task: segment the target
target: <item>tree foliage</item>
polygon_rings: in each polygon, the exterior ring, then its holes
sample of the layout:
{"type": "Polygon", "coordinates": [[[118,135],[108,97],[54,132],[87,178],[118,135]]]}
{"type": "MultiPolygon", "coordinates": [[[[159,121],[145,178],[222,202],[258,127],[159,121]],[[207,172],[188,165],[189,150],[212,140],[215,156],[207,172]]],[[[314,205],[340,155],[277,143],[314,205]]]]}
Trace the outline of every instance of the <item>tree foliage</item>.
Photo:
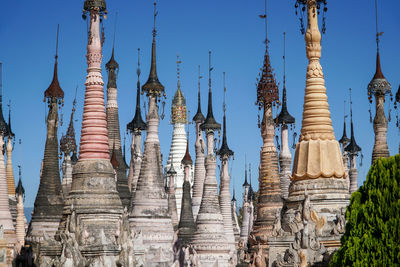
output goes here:
{"type": "Polygon", "coordinates": [[[334,255],[330,266],[399,266],[400,262],[400,154],[386,159],[378,159],[372,166],[368,173],[366,181],[357,191],[352,194],[350,204],[346,212],[346,231],[341,240],[342,246],[334,255]]]}

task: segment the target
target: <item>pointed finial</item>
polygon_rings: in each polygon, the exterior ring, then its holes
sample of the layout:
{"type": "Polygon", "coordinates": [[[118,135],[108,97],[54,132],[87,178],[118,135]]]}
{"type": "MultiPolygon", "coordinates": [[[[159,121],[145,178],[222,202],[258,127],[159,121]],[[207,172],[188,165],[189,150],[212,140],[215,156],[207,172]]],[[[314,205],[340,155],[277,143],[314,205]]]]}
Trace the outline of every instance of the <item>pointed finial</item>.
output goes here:
{"type": "Polygon", "coordinates": [[[352,116],[352,90],[353,89],[349,88],[350,100],[350,109],[351,127],[351,134],[350,143],[343,149],[347,152],[348,152],[353,155],[358,155],[358,154],[361,150],[361,149],[357,144],[355,140],[353,123],[352,116]]]}
{"type": "Polygon", "coordinates": [[[201,111],[201,105],[200,88],[200,82],[203,77],[200,72],[200,65],[198,65],[198,107],[197,112],[193,118],[193,121],[197,122],[198,121],[202,122],[205,119],[204,116],[201,111]]]}
{"type": "Polygon", "coordinates": [[[156,26],[156,17],[158,14],[158,10],[157,12],[156,5],[157,5],[156,0],[154,2],[154,16],[153,31],[153,39],[154,39],[157,33],[156,26]]]}
{"type": "Polygon", "coordinates": [[[138,48],[138,61],[136,73],[138,78],[138,81],[137,82],[140,89],[140,80],[139,82],[140,78],[141,71],[140,64],[140,48],[138,48]]]}
{"type": "Polygon", "coordinates": [[[384,35],[383,34],[383,32],[379,32],[378,27],[378,9],[377,0],[375,0],[375,4],[376,20],[376,37],[377,51],[379,54],[379,48],[380,36],[384,35]]]}
{"type": "Polygon", "coordinates": [[[213,67],[211,67],[211,50],[209,50],[209,92],[211,92],[211,72],[213,69],[213,67]]]}
{"type": "Polygon", "coordinates": [[[286,81],[286,58],[285,54],[286,56],[285,50],[286,52],[286,34],[287,33],[283,32],[283,39],[284,37],[283,46],[283,86],[285,89],[286,81]]]}
{"type": "Polygon", "coordinates": [[[245,154],[245,181],[243,185],[245,187],[249,186],[247,179],[247,157],[245,154]]]}
{"type": "Polygon", "coordinates": [[[223,83],[224,89],[223,104],[223,113],[225,117],[226,111],[226,83],[225,78],[226,74],[227,73],[223,72],[223,83]]]}
{"type": "Polygon", "coordinates": [[[114,51],[116,36],[116,30],[117,24],[118,12],[116,12],[116,15],[114,24],[114,28],[113,41],[113,53],[114,55],[114,51]]]}
{"type": "Polygon", "coordinates": [[[228,156],[229,159],[229,157],[234,155],[234,153],[229,147],[227,142],[226,123],[226,93],[225,76],[225,72],[223,72],[223,85],[224,89],[223,106],[223,136],[221,148],[217,151],[217,153],[222,159],[224,156],[228,156]]]}
{"type": "Polygon", "coordinates": [[[15,190],[17,196],[21,195],[23,198],[24,200],[25,198],[25,191],[23,186],[22,185],[22,180],[21,169],[21,165],[18,165],[19,173],[19,180],[17,186],[15,190]]]}
{"type": "Polygon", "coordinates": [[[9,109],[8,124],[8,136],[9,138],[13,138],[15,135],[12,130],[11,125],[11,100],[9,100],[9,103],[7,105],[9,109]]]}
{"type": "Polygon", "coordinates": [[[57,26],[57,31],[56,46],[56,51],[55,58],[57,62],[58,54],[58,48],[59,34],[59,23],[57,26]]]}
{"type": "Polygon", "coordinates": [[[176,60],[177,68],[177,86],[179,90],[180,88],[180,65],[182,62],[179,57],[179,54],[177,54],[177,62],[176,60]]]}

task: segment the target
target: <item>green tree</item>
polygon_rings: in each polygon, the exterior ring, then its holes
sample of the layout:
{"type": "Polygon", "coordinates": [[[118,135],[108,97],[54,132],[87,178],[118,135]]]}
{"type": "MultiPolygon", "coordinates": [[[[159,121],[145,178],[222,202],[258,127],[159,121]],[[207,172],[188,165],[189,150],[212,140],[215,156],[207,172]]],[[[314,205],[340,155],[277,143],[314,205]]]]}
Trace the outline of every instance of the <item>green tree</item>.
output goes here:
{"type": "Polygon", "coordinates": [[[350,204],[346,212],[346,217],[347,221],[345,234],[341,238],[341,248],[335,253],[331,262],[330,266],[400,266],[400,186],[400,155],[385,159],[379,159],[374,163],[368,173],[366,181],[357,191],[352,194],[350,204]]]}

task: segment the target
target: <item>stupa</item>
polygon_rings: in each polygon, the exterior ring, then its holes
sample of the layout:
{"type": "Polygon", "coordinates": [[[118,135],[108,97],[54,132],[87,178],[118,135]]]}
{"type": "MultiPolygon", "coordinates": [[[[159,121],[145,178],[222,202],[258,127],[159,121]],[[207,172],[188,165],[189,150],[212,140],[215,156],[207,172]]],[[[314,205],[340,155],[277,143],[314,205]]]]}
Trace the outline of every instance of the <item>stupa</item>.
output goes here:
{"type": "MultiPolygon", "coordinates": [[[[114,168],[117,174],[117,189],[121,199],[123,206],[129,208],[130,202],[130,191],[128,187],[127,172],[128,167],[126,164],[122,154],[118,108],[117,93],[117,77],[119,70],[119,65],[115,59],[114,54],[114,46],[113,44],[112,54],[110,59],[106,65],[106,69],[108,72],[107,95],[106,114],[107,122],[108,138],[110,158],[112,155],[112,151],[114,151],[116,159],[118,162],[118,167],[114,168]]],[[[114,38],[114,45],[115,43],[115,36],[114,38]]]]}
{"type": "Polygon", "coordinates": [[[205,155],[205,143],[203,137],[203,133],[201,129],[200,130],[200,125],[204,122],[205,118],[201,111],[200,85],[200,81],[202,77],[200,74],[200,67],[199,65],[198,84],[198,105],[197,112],[193,118],[196,126],[196,132],[195,151],[196,155],[194,172],[193,191],[192,199],[193,201],[193,216],[196,221],[197,216],[200,206],[202,198],[205,175],[205,167],[204,163],[205,155]]]}
{"type": "Polygon", "coordinates": [[[320,64],[321,50],[321,34],[318,27],[318,12],[324,16],[327,9],[325,0],[297,0],[296,7],[307,12],[307,28],[305,32],[306,54],[309,61],[307,70],[301,134],[296,147],[288,198],[282,211],[277,211],[273,225],[272,236],[268,238],[269,252],[269,266],[286,266],[286,264],[304,266],[328,266],[330,258],[336,249],[340,248],[340,239],[345,230],[345,222],[344,213],[349,201],[348,187],[339,144],[334,135],[327,97],[323,72],[320,64]]]}
{"type": "Polygon", "coordinates": [[[39,187],[36,197],[31,221],[30,222],[26,239],[28,243],[36,243],[34,247],[34,252],[38,253],[36,245],[45,238],[53,238],[58,228],[61,219],[64,202],[60,178],[59,165],[59,161],[58,138],[57,133],[59,120],[58,111],[63,101],[64,93],[59,84],[58,77],[58,30],[57,32],[57,40],[53,79],[50,85],[44,93],[44,97],[47,102],[49,109],[47,117],[47,133],[39,187]]]}
{"type": "MultiPolygon", "coordinates": [[[[156,29],[154,24],[150,73],[147,81],[142,87],[142,93],[145,92],[148,98],[149,109],[147,115],[147,132],[140,172],[138,179],[135,193],[133,194],[129,219],[131,229],[138,234],[142,235],[144,252],[144,262],[149,266],[171,266],[173,259],[172,243],[174,235],[171,216],[168,210],[168,199],[164,188],[162,166],[159,137],[158,132],[159,128],[159,117],[157,101],[163,96],[165,97],[164,87],[160,82],[157,75],[156,64],[156,29]]],[[[154,3],[154,23],[156,18],[156,3],[154,3]]]]}
{"type": "Polygon", "coordinates": [[[225,236],[224,222],[220,207],[218,196],[218,191],[216,177],[216,156],[214,153],[214,132],[220,130],[221,126],[215,119],[213,114],[212,105],[211,76],[212,67],[211,66],[211,50],[209,53],[209,81],[208,108],[207,117],[200,127],[206,133],[207,145],[207,154],[205,160],[206,175],[203,190],[203,195],[198,215],[196,221],[197,227],[192,240],[191,244],[197,253],[198,259],[200,266],[231,266],[230,261],[230,247],[225,236]]]}
{"type": "Polygon", "coordinates": [[[135,192],[138,178],[140,171],[143,153],[142,152],[142,131],[145,131],[147,128],[147,124],[143,121],[141,113],[140,98],[140,76],[141,72],[140,65],[140,49],[138,49],[138,57],[137,78],[136,108],[134,117],[131,122],[127,123],[127,130],[129,130],[132,135],[131,152],[131,157],[128,176],[128,186],[132,193],[131,196],[131,202],[133,198],[133,193],[135,192]]]}

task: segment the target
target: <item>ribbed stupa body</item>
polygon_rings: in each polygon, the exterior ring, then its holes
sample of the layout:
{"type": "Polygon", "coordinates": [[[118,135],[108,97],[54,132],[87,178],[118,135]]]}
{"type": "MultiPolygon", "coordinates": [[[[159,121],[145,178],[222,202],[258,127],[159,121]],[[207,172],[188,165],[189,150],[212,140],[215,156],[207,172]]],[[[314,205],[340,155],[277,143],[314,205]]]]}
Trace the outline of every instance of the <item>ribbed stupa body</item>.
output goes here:
{"type": "MultiPolygon", "coordinates": [[[[120,198],[116,187],[115,174],[109,158],[109,147],[103,87],[104,83],[101,75],[102,47],[100,35],[100,18],[106,7],[98,7],[99,2],[85,1],[85,11],[89,16],[90,24],[86,58],[88,64],[82,124],[79,159],[73,169],[71,189],[65,203],[62,221],[56,239],[60,240],[64,250],[67,246],[66,242],[70,242],[79,248],[79,253],[75,251],[74,257],[78,259],[82,256],[89,266],[112,266],[117,263],[121,252],[125,248],[120,243],[120,238],[125,235],[122,218],[123,210],[120,198]]],[[[67,260],[68,256],[63,253],[60,261],[67,260]]]]}
{"type": "Polygon", "coordinates": [[[65,154],[64,157],[64,159],[62,165],[63,178],[62,181],[62,188],[64,197],[65,199],[68,195],[72,185],[72,172],[73,168],[72,164],[71,157],[69,154],[65,154]]]}
{"type": "MultiPolygon", "coordinates": [[[[172,135],[172,139],[169,157],[165,166],[165,173],[171,167],[171,163],[173,163],[174,168],[177,174],[176,173],[175,188],[176,186],[175,192],[177,209],[178,219],[179,221],[181,210],[181,204],[183,192],[183,188],[182,188],[184,180],[184,168],[181,163],[181,159],[184,157],[186,149],[187,138],[186,137],[185,124],[181,123],[177,123],[173,124],[173,128],[174,127],[172,135]]],[[[190,183],[192,180],[190,178],[190,183]]]]}
{"type": "Polygon", "coordinates": [[[220,189],[219,202],[224,225],[226,242],[230,245],[232,255],[236,256],[235,251],[235,238],[233,229],[232,218],[231,196],[230,193],[230,177],[228,169],[228,159],[225,154],[221,160],[222,164],[220,179],[221,179],[220,184],[220,189]]]}
{"type": "Polygon", "coordinates": [[[203,197],[196,221],[197,227],[191,243],[198,254],[200,266],[212,266],[217,263],[217,266],[230,266],[229,262],[230,258],[229,255],[231,247],[228,243],[225,234],[224,224],[219,203],[216,176],[216,157],[213,152],[214,146],[214,132],[211,130],[207,130],[207,155],[205,159],[206,176],[205,178],[203,190],[203,197]]]}
{"type": "Polygon", "coordinates": [[[193,205],[193,214],[195,221],[199,211],[203,193],[203,189],[205,177],[206,172],[204,163],[205,161],[205,143],[203,137],[203,133],[200,129],[201,120],[199,120],[195,122],[196,124],[196,135],[195,150],[196,156],[194,172],[193,191],[192,195],[193,205]]]}
{"type": "Polygon", "coordinates": [[[58,107],[56,98],[52,97],[49,102],[49,112],[47,118],[47,134],[40,182],[38,192],[35,200],[33,213],[27,235],[27,242],[36,242],[42,240],[45,235],[51,238],[54,237],[59,225],[62,215],[64,202],[61,183],[60,179],[58,151],[57,129],[58,121],[58,107]]]}
{"type": "Polygon", "coordinates": [[[142,151],[142,145],[141,141],[142,137],[141,130],[140,132],[134,133],[132,136],[131,153],[131,157],[128,176],[128,186],[131,190],[132,193],[135,192],[138,178],[139,177],[142,159],[143,154],[142,151]]]}
{"type": "Polygon", "coordinates": [[[143,244],[145,248],[145,260],[148,266],[171,266],[173,258],[172,244],[174,233],[170,215],[168,211],[168,198],[164,188],[160,147],[158,133],[159,120],[158,109],[155,96],[149,95],[149,111],[147,115],[147,123],[148,127],[141,167],[136,189],[132,197],[131,210],[129,216],[130,225],[132,230],[137,232],[141,232],[143,237],[143,244]]]}
{"type": "Polygon", "coordinates": [[[175,185],[176,175],[176,171],[175,174],[171,175],[169,178],[168,191],[167,189],[168,195],[168,206],[169,212],[171,216],[171,219],[174,230],[175,231],[177,230],[179,222],[178,215],[177,206],[176,192],[175,185]]]}
{"type": "Polygon", "coordinates": [[[8,189],[6,173],[5,165],[5,161],[3,151],[4,143],[3,136],[0,136],[0,225],[2,225],[4,230],[4,237],[8,242],[12,241],[15,242],[15,230],[9,205],[8,189]]]}
{"type": "MultiPolygon", "coordinates": [[[[119,193],[123,206],[128,208],[130,204],[130,191],[128,186],[127,171],[127,167],[124,159],[122,154],[120,132],[119,115],[118,111],[117,94],[116,82],[115,79],[117,78],[114,76],[115,69],[108,67],[109,75],[109,82],[107,88],[107,101],[106,110],[107,126],[109,143],[110,158],[114,148],[117,161],[119,163],[116,169],[117,175],[117,189],[119,193]],[[115,80],[112,82],[110,81],[115,80]]],[[[112,58],[114,58],[114,52],[112,58]]]]}
{"type": "Polygon", "coordinates": [[[24,246],[25,242],[25,222],[26,220],[24,212],[23,196],[22,195],[18,195],[17,200],[18,198],[17,204],[17,208],[16,229],[16,235],[17,241],[19,245],[19,251],[20,247],[24,246]]]}
{"type": "Polygon", "coordinates": [[[377,159],[382,157],[386,158],[390,156],[388,147],[387,142],[387,134],[388,124],[384,108],[385,99],[385,95],[376,94],[375,97],[376,109],[376,113],[375,117],[373,121],[373,125],[375,136],[375,140],[373,149],[372,154],[372,163],[374,163],[377,159]]]}
{"type": "Polygon", "coordinates": [[[235,240],[235,247],[238,248],[238,244],[240,239],[240,229],[237,214],[237,208],[236,199],[235,199],[233,200],[232,201],[232,221],[234,234],[235,240]]]}
{"type": "Polygon", "coordinates": [[[357,154],[351,154],[350,157],[350,166],[349,175],[350,185],[349,187],[350,195],[358,189],[358,179],[357,160],[357,154]]]}
{"type": "MultiPolygon", "coordinates": [[[[184,165],[185,175],[185,179],[183,185],[183,192],[181,210],[181,215],[178,227],[179,233],[178,231],[178,236],[180,243],[182,247],[189,245],[192,240],[194,233],[196,229],[196,225],[194,219],[192,208],[191,187],[189,180],[190,171],[192,164],[190,156],[188,161],[182,160],[182,164],[184,165]]],[[[186,155],[189,155],[188,150],[186,155]]]]}
{"type": "Polygon", "coordinates": [[[282,193],[282,195],[283,199],[287,199],[289,192],[290,178],[289,178],[291,174],[291,166],[292,156],[290,152],[288,140],[288,126],[284,124],[282,125],[281,126],[281,149],[279,154],[280,174],[280,182],[282,193]]]}
{"type": "MultiPolygon", "coordinates": [[[[264,250],[268,248],[266,237],[271,236],[272,231],[275,218],[276,211],[282,208],[282,191],[280,185],[278,158],[277,151],[274,142],[275,131],[272,113],[272,104],[268,104],[264,106],[264,115],[261,128],[262,131],[263,143],[260,153],[259,182],[259,192],[258,203],[257,218],[254,224],[252,233],[255,237],[257,241],[257,244],[261,244],[264,250]]],[[[255,246],[256,242],[251,245],[255,246]]]]}
{"type": "Polygon", "coordinates": [[[6,171],[7,181],[8,191],[10,210],[13,220],[14,226],[16,226],[17,210],[17,201],[15,193],[15,183],[13,171],[12,158],[12,150],[13,152],[12,141],[10,137],[7,143],[7,150],[6,148],[7,154],[6,171]]]}

